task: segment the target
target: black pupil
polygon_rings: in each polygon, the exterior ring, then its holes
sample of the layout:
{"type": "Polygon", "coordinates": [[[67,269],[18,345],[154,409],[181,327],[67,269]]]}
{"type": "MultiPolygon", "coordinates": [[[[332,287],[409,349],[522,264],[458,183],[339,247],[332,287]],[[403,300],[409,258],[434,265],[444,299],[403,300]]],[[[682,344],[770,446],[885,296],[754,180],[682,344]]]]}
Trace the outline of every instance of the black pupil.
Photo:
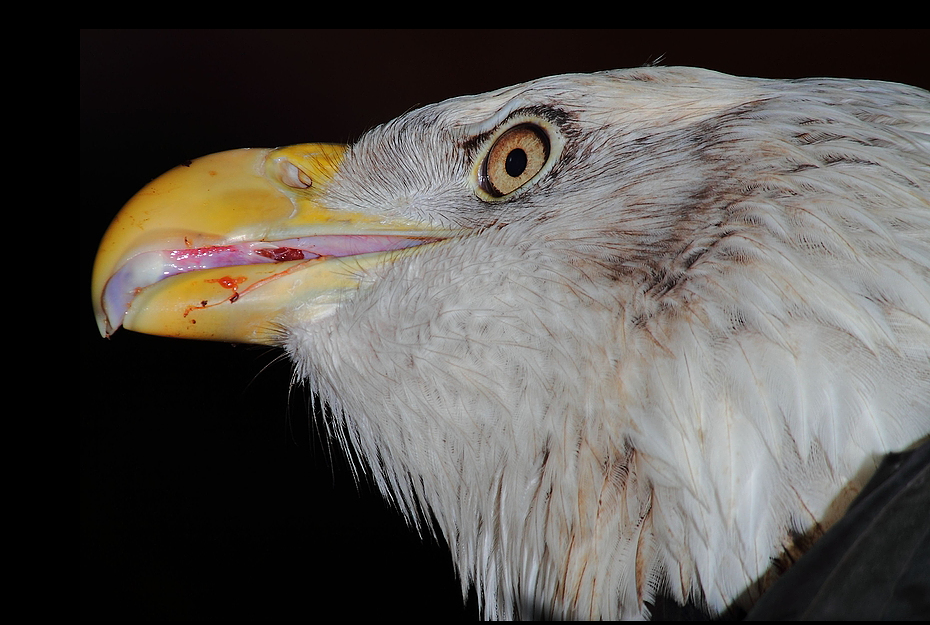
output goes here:
{"type": "Polygon", "coordinates": [[[515,178],[519,176],[525,171],[527,164],[527,158],[526,154],[523,150],[518,148],[511,151],[507,156],[505,166],[506,171],[510,176],[515,178]]]}

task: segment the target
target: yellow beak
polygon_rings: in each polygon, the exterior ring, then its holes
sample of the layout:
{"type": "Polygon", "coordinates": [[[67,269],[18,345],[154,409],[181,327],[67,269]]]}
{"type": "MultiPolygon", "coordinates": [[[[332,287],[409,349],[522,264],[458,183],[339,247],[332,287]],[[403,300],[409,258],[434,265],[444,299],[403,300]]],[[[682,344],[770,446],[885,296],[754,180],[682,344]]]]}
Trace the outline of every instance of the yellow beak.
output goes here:
{"type": "Polygon", "coordinates": [[[171,170],[139,191],[116,216],[100,244],[93,272],[93,301],[100,333],[107,337],[120,327],[155,335],[276,345],[280,328],[297,319],[307,321],[328,314],[354,290],[364,285],[365,269],[415,253],[417,247],[449,237],[452,232],[427,224],[404,221],[371,212],[330,211],[320,203],[347,149],[341,145],[303,144],[276,149],[242,149],[206,156],[171,170]]]}

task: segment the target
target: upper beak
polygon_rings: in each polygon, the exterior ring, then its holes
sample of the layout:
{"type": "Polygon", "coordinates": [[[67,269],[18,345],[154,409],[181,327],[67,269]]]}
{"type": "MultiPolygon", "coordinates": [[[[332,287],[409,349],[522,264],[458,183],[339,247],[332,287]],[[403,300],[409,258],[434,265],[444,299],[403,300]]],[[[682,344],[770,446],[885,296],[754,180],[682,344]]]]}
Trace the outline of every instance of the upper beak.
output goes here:
{"type": "Polygon", "coordinates": [[[277,344],[279,329],[297,316],[306,321],[326,314],[360,286],[367,267],[400,259],[421,244],[435,242],[450,235],[448,230],[370,212],[337,211],[326,208],[320,201],[336,173],[347,148],[339,145],[305,144],[276,149],[242,149],[207,156],[178,167],[157,178],[133,197],[115,218],[100,243],[93,274],[93,303],[100,332],[106,337],[120,327],[157,335],[265,344],[277,344]]]}

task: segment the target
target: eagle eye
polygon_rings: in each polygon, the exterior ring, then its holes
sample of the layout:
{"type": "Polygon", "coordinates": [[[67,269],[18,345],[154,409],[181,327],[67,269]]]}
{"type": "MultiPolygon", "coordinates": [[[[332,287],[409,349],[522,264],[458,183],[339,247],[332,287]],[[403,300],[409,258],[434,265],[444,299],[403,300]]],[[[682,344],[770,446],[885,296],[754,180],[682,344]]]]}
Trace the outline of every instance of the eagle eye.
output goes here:
{"type": "Polygon", "coordinates": [[[514,192],[536,177],[545,167],[551,157],[551,145],[547,132],[538,125],[530,123],[522,123],[506,130],[493,141],[482,162],[478,174],[478,186],[491,198],[501,198],[514,192]]]}

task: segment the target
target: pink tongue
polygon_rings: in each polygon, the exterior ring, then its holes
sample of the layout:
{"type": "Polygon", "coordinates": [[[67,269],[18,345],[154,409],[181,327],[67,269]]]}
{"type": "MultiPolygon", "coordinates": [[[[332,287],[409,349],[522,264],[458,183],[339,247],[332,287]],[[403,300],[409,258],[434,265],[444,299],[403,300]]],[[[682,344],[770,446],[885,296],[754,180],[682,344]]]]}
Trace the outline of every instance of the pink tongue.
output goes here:
{"type": "MultiPolygon", "coordinates": [[[[164,277],[188,271],[218,267],[303,260],[307,260],[323,256],[338,257],[401,249],[425,243],[428,239],[383,235],[327,235],[299,238],[270,242],[254,242],[232,245],[150,252],[133,258],[127,264],[136,262],[137,258],[151,254],[163,258],[164,277]]],[[[146,264],[156,259],[148,258],[146,264]]]]}
{"type": "Polygon", "coordinates": [[[324,235],[269,242],[250,242],[233,245],[146,252],[129,259],[108,281],[103,298],[108,318],[113,325],[113,331],[119,325],[138,289],[143,288],[170,276],[192,271],[220,267],[307,260],[323,257],[338,257],[403,249],[437,240],[429,238],[415,238],[387,235],[324,235]]]}

